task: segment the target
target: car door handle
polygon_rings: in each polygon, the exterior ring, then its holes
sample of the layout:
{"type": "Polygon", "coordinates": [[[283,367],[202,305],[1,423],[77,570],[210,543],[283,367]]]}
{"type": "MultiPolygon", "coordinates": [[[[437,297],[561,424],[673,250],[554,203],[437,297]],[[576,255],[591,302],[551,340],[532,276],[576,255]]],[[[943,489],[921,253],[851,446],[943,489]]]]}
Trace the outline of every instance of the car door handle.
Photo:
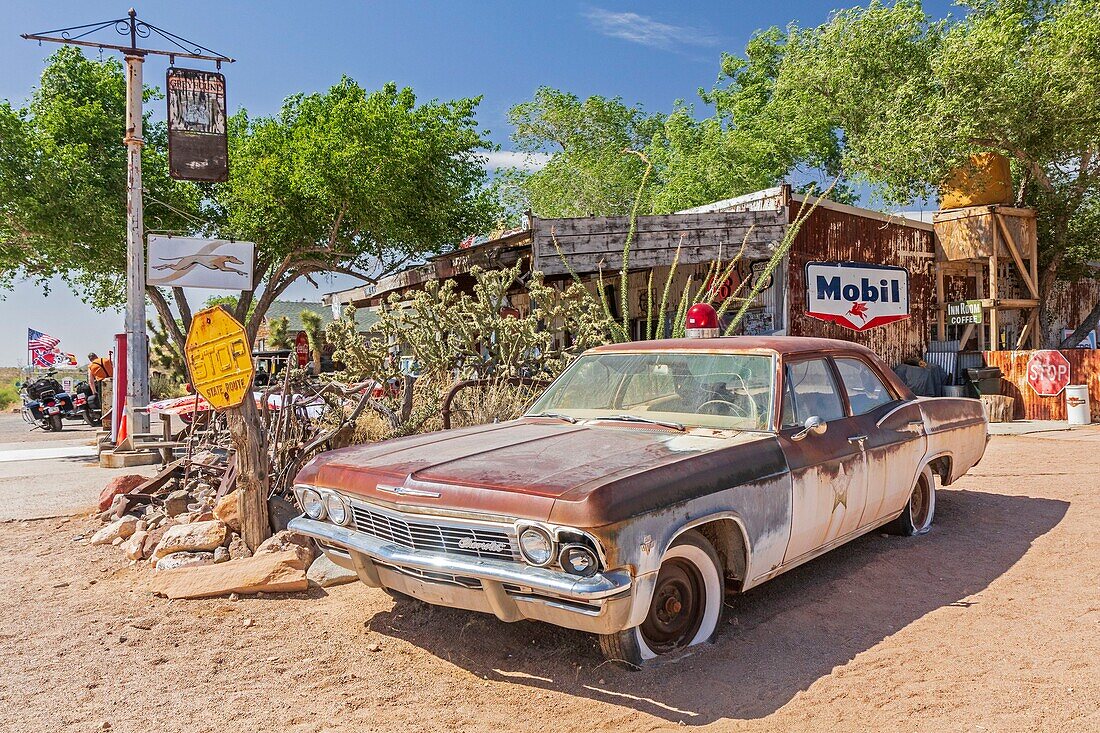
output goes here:
{"type": "Polygon", "coordinates": [[[858,444],[862,450],[866,441],[868,437],[867,435],[855,435],[848,438],[848,442],[853,445],[858,444]]]}

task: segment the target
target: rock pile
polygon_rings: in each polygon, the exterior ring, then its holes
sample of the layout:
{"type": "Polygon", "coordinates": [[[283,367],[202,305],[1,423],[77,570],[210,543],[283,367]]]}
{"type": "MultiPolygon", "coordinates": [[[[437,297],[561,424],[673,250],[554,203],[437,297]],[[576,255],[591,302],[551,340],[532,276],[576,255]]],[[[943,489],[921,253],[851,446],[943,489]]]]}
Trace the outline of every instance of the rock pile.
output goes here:
{"type": "Polygon", "coordinates": [[[133,564],[147,562],[154,570],[153,592],[173,598],[195,598],[238,593],[305,591],[309,584],[328,586],[356,579],[354,574],[330,563],[318,568],[310,580],[306,574],[317,554],[311,539],[287,530],[278,532],[251,552],[239,534],[238,491],[224,485],[223,477],[229,472],[224,456],[210,453],[191,458],[198,471],[183,471],[180,465],[170,465],[156,478],[147,480],[139,475],[114,478],[101,492],[99,517],[105,524],[90,539],[90,545],[117,545],[133,564]]]}

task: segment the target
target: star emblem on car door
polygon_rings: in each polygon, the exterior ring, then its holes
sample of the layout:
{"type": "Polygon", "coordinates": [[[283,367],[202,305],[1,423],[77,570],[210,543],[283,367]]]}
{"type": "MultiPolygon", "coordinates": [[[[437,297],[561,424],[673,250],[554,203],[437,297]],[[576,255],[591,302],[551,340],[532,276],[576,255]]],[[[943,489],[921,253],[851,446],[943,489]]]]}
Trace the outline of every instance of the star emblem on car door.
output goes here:
{"type": "Polygon", "coordinates": [[[846,483],[843,489],[834,484],[832,488],[834,494],[832,511],[835,511],[838,506],[843,505],[846,510],[847,508],[848,485],[846,483]]]}
{"type": "Polygon", "coordinates": [[[842,464],[836,478],[830,485],[833,493],[833,503],[831,512],[835,512],[838,506],[842,505],[847,509],[848,492],[850,487],[852,476],[845,471],[845,467],[842,464]]]}

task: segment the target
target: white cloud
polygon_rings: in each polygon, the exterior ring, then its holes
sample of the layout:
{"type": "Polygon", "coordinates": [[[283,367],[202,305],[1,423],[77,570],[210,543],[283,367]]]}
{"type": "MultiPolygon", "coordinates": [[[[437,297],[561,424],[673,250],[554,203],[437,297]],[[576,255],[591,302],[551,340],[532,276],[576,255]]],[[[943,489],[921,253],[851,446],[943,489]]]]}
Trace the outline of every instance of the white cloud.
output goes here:
{"type": "Polygon", "coordinates": [[[545,166],[550,159],[550,155],[545,153],[528,153],[512,151],[488,151],[480,154],[486,159],[485,167],[490,170],[505,168],[517,168],[527,171],[536,171],[545,166]]]}
{"type": "Polygon", "coordinates": [[[584,14],[598,32],[607,36],[665,50],[673,50],[683,46],[707,47],[718,45],[717,36],[699,29],[685,26],[678,26],[657,21],[650,17],[631,12],[616,12],[595,8],[584,14]]]}

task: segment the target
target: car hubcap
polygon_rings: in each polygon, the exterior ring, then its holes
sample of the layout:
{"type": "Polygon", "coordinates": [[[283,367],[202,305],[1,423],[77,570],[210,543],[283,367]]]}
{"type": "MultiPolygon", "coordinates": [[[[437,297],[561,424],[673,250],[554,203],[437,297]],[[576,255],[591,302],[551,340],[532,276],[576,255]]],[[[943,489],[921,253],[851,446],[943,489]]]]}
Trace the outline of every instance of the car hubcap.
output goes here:
{"type": "Polygon", "coordinates": [[[926,495],[926,489],[923,482],[919,482],[911,497],[910,504],[911,521],[915,530],[923,529],[927,522],[927,511],[928,503],[926,495]]]}
{"type": "Polygon", "coordinates": [[[699,631],[705,606],[705,587],[703,578],[695,565],[675,557],[663,565],[659,573],[649,614],[641,627],[641,634],[647,645],[656,653],[661,654],[690,644],[699,631]]]}

